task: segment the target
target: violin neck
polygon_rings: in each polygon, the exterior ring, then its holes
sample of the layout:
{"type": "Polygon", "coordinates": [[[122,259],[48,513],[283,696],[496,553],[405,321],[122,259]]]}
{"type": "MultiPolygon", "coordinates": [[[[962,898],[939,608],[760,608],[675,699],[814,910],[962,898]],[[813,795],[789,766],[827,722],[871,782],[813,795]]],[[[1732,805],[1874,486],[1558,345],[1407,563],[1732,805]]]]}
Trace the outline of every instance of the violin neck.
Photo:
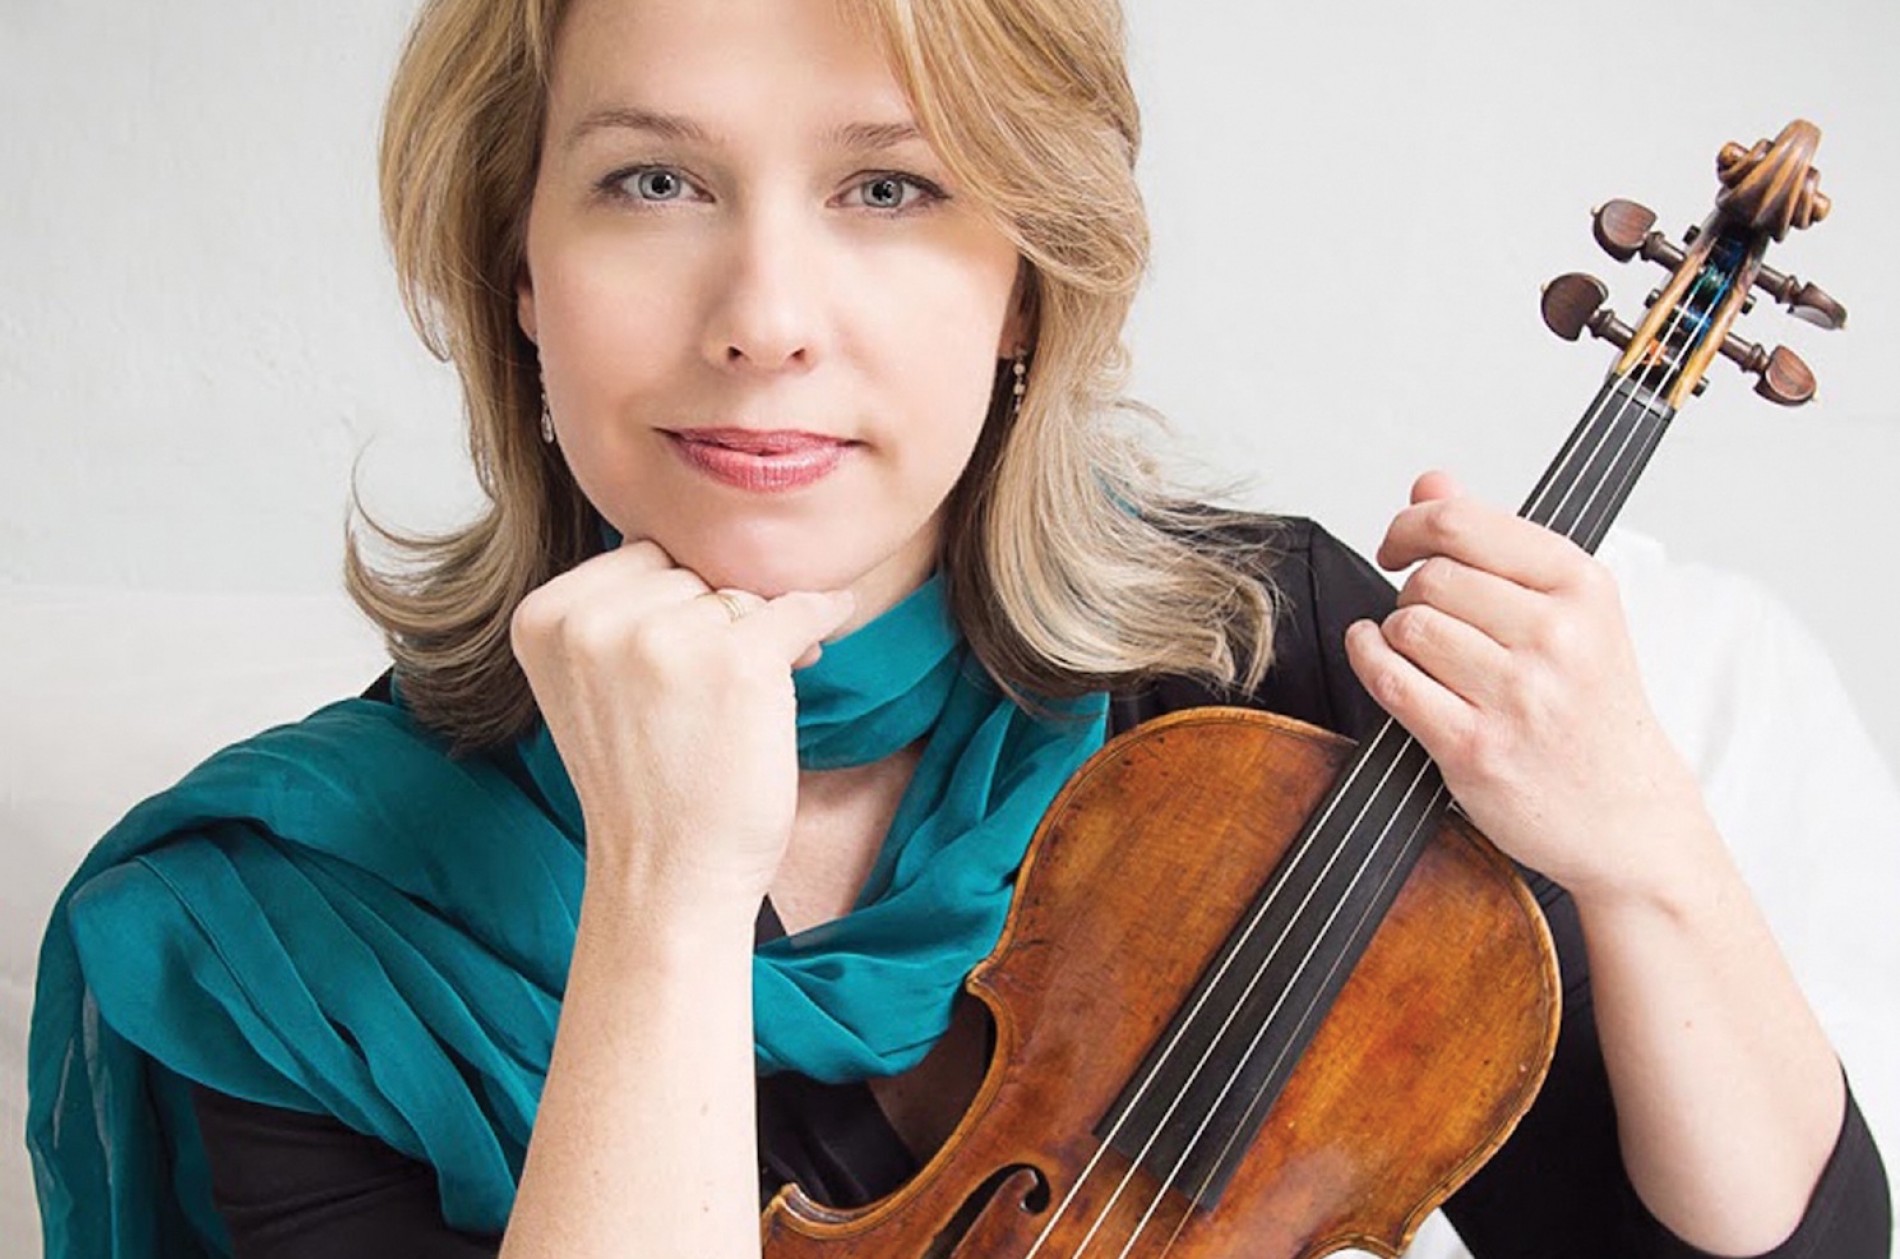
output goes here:
{"type": "Polygon", "coordinates": [[[1671,420],[1675,410],[1633,376],[1611,374],[1518,514],[1565,536],[1593,554],[1624,504],[1671,420]]]}
{"type": "MultiPolygon", "coordinates": [[[[1281,1090],[1451,803],[1439,771],[1417,741],[1390,719],[1360,748],[1199,982],[1189,1000],[1096,1133],[1132,1160],[1180,1177],[1204,1206],[1218,1201],[1281,1090]],[[1198,1127],[1172,1122],[1176,1112],[1197,1117],[1198,1127]]],[[[1611,374],[1518,514],[1595,551],[1659,442],[1674,411],[1637,377],[1611,374]]]]}

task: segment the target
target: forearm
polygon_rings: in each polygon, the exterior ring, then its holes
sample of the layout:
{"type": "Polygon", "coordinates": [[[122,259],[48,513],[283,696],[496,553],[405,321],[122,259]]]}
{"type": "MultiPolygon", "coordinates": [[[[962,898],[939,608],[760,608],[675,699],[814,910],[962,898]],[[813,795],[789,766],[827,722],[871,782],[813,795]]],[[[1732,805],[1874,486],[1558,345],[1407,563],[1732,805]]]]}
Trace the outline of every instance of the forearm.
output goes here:
{"type": "Polygon", "coordinates": [[[638,1253],[658,1259],[756,1259],[759,1244],[751,993],[752,919],[738,906],[708,914],[655,906],[639,893],[637,880],[591,867],[559,1027],[517,1197],[501,1253],[504,1259],[581,1259],[628,1254],[629,1239],[638,1239],[638,1253]]]}
{"type": "Polygon", "coordinates": [[[1655,851],[1674,855],[1653,882],[1611,891],[1574,890],[1589,956],[1597,1026],[1617,1109],[1619,1140],[1631,1182],[1654,1215],[1685,1241],[1716,1254],[1754,1255],[1773,1248],[1797,1227],[1838,1134],[1845,1101],[1838,1062],[1748,891],[1705,813],[1673,819],[1655,838],[1655,851]]]}

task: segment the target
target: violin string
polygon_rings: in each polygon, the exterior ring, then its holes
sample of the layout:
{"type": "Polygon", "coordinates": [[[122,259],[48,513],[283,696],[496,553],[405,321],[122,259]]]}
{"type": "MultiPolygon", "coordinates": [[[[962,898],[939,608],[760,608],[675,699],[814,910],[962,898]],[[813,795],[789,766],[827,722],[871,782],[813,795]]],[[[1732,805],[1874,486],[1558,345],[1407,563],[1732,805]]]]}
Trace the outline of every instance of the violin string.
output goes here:
{"type": "MultiPolygon", "coordinates": [[[[1135,1111],[1141,1098],[1153,1082],[1159,1077],[1160,1071],[1179,1044],[1188,1027],[1192,1025],[1202,1006],[1218,985],[1227,967],[1243,950],[1238,948],[1232,950],[1220,969],[1205,988],[1195,1007],[1179,1021],[1176,1032],[1132,1098],[1124,1109],[1122,1114],[1099,1145],[1096,1152],[1065,1196],[1039,1235],[1028,1254],[1030,1259],[1038,1253],[1070,1206],[1082,1186],[1093,1172],[1121,1127],[1135,1111]]],[[[1167,1119],[1185,1098],[1187,1092],[1198,1078],[1204,1065],[1235,1016],[1238,1006],[1252,990],[1266,968],[1277,954],[1279,948],[1291,932],[1292,926],[1298,923],[1300,914],[1313,895],[1313,889],[1309,889],[1307,896],[1295,910],[1292,920],[1270,951],[1261,968],[1249,983],[1234,1011],[1230,1012],[1227,1018],[1216,1032],[1208,1050],[1196,1064],[1175,1100],[1164,1114],[1161,1122],[1165,1123],[1167,1119]]],[[[1389,716],[1378,732],[1367,754],[1357,761],[1345,785],[1335,795],[1322,817],[1310,828],[1306,839],[1295,853],[1293,861],[1287,864],[1286,873],[1290,875],[1301,859],[1307,853],[1333,811],[1343,799],[1354,777],[1375,759],[1372,754],[1386,738],[1389,733],[1398,726],[1389,716]]],[[[1130,1164],[1130,1169],[1124,1176],[1120,1184],[1075,1253],[1078,1258],[1105,1221],[1121,1194],[1132,1179],[1135,1171],[1140,1165],[1140,1159],[1152,1145],[1160,1131],[1158,1127],[1156,1133],[1145,1143],[1141,1152],[1130,1164]]],[[[1610,438],[1618,421],[1626,414],[1632,401],[1631,397],[1626,396],[1617,416],[1613,418],[1584,459],[1584,466],[1599,453],[1610,438]]],[[[1250,937],[1286,882],[1285,878],[1277,879],[1268,896],[1247,925],[1245,936],[1250,937]]],[[[1407,745],[1416,742],[1408,736],[1402,739],[1398,753],[1387,767],[1381,781],[1368,798],[1367,804],[1361,808],[1361,818],[1396,765],[1398,757],[1402,757],[1407,745]]],[[[1165,1194],[1186,1158],[1188,1152],[1192,1151],[1194,1141],[1198,1141],[1200,1133],[1211,1119],[1212,1113],[1211,1109],[1209,1115],[1205,1117],[1168,1179],[1162,1186],[1161,1194],[1165,1194]]],[[[1348,897],[1355,891],[1366,866],[1384,841],[1385,831],[1354,875],[1344,895],[1348,897]]],[[[1679,307],[1659,342],[1666,360],[1669,352],[1668,341],[1685,313],[1679,307]]],[[[1256,1033],[1253,1043],[1249,1045],[1248,1054],[1252,1053],[1260,1038],[1271,1024],[1285,1000],[1285,994],[1262,1023],[1260,1032],[1256,1033]]],[[[1306,967],[1314,948],[1309,948],[1307,956],[1297,966],[1293,977],[1288,986],[1288,991],[1304,976],[1306,967]]],[[[1670,373],[1680,370],[1682,360],[1679,355],[1675,362],[1665,362],[1665,390],[1670,382],[1670,373]]],[[[1296,1027],[1296,1033],[1303,1028],[1319,1005],[1316,1000],[1303,1011],[1300,1023],[1296,1027]]],[[[1424,816],[1429,816],[1429,810],[1434,808],[1443,791],[1442,786],[1425,807],[1427,811],[1414,826],[1414,835],[1421,824],[1424,816]]],[[[1238,1079],[1237,1071],[1223,1087],[1215,1103],[1216,1108],[1238,1079]]],[[[1158,1196],[1144,1215],[1137,1229],[1137,1236],[1162,1199],[1158,1196]]],[[[1370,913],[1369,909],[1355,925],[1353,934],[1347,938],[1356,939],[1370,913]]],[[[1606,394],[1603,405],[1595,416],[1590,417],[1588,424],[1592,426],[1606,408],[1611,395],[1606,394]]],[[[1249,1104],[1248,1114],[1256,1108],[1265,1088],[1264,1084],[1249,1104]]],[[[1337,906],[1321,929],[1321,939],[1338,913],[1337,906]]],[[[1396,866],[1388,868],[1381,885],[1382,889],[1398,870],[1396,866]]],[[[1415,777],[1413,784],[1407,788],[1406,798],[1401,803],[1402,809],[1418,781],[1415,777]]],[[[1334,856],[1321,871],[1320,878],[1331,868],[1332,861],[1337,859],[1338,854],[1335,850],[1334,856]]],[[[1240,1130],[1229,1136],[1227,1146],[1223,1153],[1230,1149],[1240,1130]]],[[[1539,504],[1534,504],[1523,513],[1528,517],[1533,516],[1539,504]]],[[[1629,438],[1627,437],[1616,458],[1620,459],[1623,452],[1627,450],[1629,438]]],[[[1340,964],[1337,957],[1328,974],[1328,980],[1340,964]]],[[[1549,487],[1553,489],[1561,478],[1553,474],[1549,487]]],[[[1630,473],[1626,474],[1623,484],[1627,484],[1630,473]]],[[[1134,1245],[1135,1238],[1131,1237],[1128,1246],[1134,1245]]],[[[1564,503],[1560,501],[1556,510],[1561,510],[1564,503]]],[[[1172,1236],[1167,1246],[1172,1249],[1173,1241],[1172,1236]]],[[[1273,1075],[1270,1071],[1266,1079],[1270,1081],[1273,1075]]],[[[1425,770],[1421,769],[1419,779],[1424,776],[1425,770]]],[[[1584,443],[1580,441],[1577,445],[1580,450],[1584,443]]],[[[1353,827],[1357,826],[1359,818],[1354,820],[1353,827]]],[[[1717,293],[1716,300],[1720,300],[1721,292],[1717,293]]],[[[1283,1047],[1281,1058],[1287,1052],[1283,1047]]],[[[1280,1065],[1276,1059],[1275,1069],[1280,1065]]],[[[1211,1180],[1212,1170],[1207,1176],[1211,1180]]],[[[1567,489],[1564,502],[1568,499],[1567,489]]],[[[1176,1237],[1180,1231],[1177,1225],[1176,1237]]],[[[1205,1189],[1205,1180],[1201,1188],[1205,1189]]],[[[1612,468],[1616,465],[1613,459],[1612,468]]],[[[1318,940],[1313,947],[1317,948],[1318,940]]],[[[1187,1217],[1183,1216],[1183,1224],[1187,1217]]],[[[1242,1063],[1246,1061],[1243,1056],[1242,1063]]]]}
{"type": "MultiPolygon", "coordinates": [[[[1414,817],[1404,843],[1412,844],[1444,793],[1442,782],[1432,782],[1431,763],[1426,758],[1406,788],[1405,795],[1356,870],[1345,896],[1337,903],[1295,970],[1295,976],[1260,1025],[1156,1194],[1117,1259],[1125,1259],[1179,1175],[1216,1112],[1241,1079],[1242,1070],[1258,1048],[1290,994],[1323,942],[1368,868],[1397,825],[1402,824],[1414,795],[1422,784],[1428,787],[1431,796],[1414,817]]],[[[1265,1093],[1264,1083],[1249,1101],[1239,1123],[1234,1125],[1190,1202],[1199,1200],[1211,1182],[1215,1171],[1226,1159],[1265,1093]]],[[[1282,1039],[1280,1051],[1262,1081],[1270,1081],[1284,1063],[1290,1049],[1321,1004],[1310,1001],[1290,1037],[1282,1039]]],[[[1375,916],[1376,901],[1365,904],[1347,939],[1349,945],[1375,916]]],[[[1345,960],[1345,952],[1335,950],[1332,963],[1322,980],[1322,987],[1334,977],[1345,960]]],[[[1399,873],[1401,863],[1389,863],[1377,890],[1382,893],[1399,873]]],[[[1170,1250],[1189,1213],[1185,1213],[1166,1246],[1170,1250]]]]}
{"type": "MultiPolygon", "coordinates": [[[[1024,1259],[1035,1258],[1125,1124],[1135,1112],[1143,1096],[1147,1093],[1229,968],[1242,950],[1237,947],[1228,954],[1185,1016],[1177,1020],[1175,1032],[1079,1176],[1059,1204],[1024,1259]]],[[[1315,841],[1344,800],[1355,781],[1379,758],[1383,744],[1400,727],[1388,717],[1350,770],[1345,782],[1338,787],[1317,819],[1308,827],[1304,838],[1243,930],[1248,939],[1287,885],[1291,874],[1313,848],[1315,841]]]]}
{"type": "MultiPolygon", "coordinates": [[[[1664,395],[1679,382],[1690,349],[1687,337],[1672,359],[1671,340],[1687,318],[1706,320],[1729,291],[1733,276],[1726,276],[1710,298],[1708,309],[1698,314],[1694,311],[1695,295],[1691,291],[1685,304],[1676,306],[1655,345],[1663,359],[1663,378],[1657,392],[1664,395]]],[[[1636,401],[1631,390],[1623,396],[1623,405],[1611,420],[1582,466],[1587,467],[1608,441],[1636,401]]],[[[1641,433],[1643,426],[1639,423],[1628,426],[1623,440],[1609,467],[1614,469],[1641,433]]],[[[1585,482],[1580,474],[1570,482],[1562,497],[1543,523],[1554,522],[1572,493],[1585,482]]],[[[1600,479],[1578,513],[1578,524],[1586,520],[1590,509],[1607,482],[1600,479]]],[[[1617,484],[1617,494],[1627,487],[1636,472],[1632,465],[1617,484]]],[[[1542,503],[1532,503],[1523,513],[1533,520],[1542,503]]],[[[1558,478],[1553,477],[1545,493],[1555,488],[1558,478]]],[[[1633,375],[1627,372],[1621,379],[1627,381],[1633,375]]],[[[1602,531],[1607,533],[1607,519],[1602,531]]]]}
{"type": "MultiPolygon", "coordinates": [[[[1337,953],[1326,977],[1328,984],[1369,924],[1375,929],[1383,919],[1373,909],[1379,904],[1393,879],[1401,876],[1409,867],[1400,862],[1388,866],[1373,899],[1359,917],[1347,939],[1347,948],[1337,953]]],[[[1423,807],[1405,841],[1407,846],[1419,845],[1421,830],[1448,793],[1441,779],[1423,807]]],[[[1229,1134],[1216,1166],[1230,1157],[1233,1145],[1252,1123],[1251,1117],[1267,1094],[1263,1088],[1256,1091],[1239,1123],[1229,1134]]],[[[1163,1259],[1172,1249],[1192,1215],[1191,1211],[1183,1213],[1162,1252],[1163,1259]]],[[[1308,1006],[1294,1034],[1295,1041],[1314,1013],[1320,1009],[1316,1001],[1308,1006]]],[[[1203,1180],[1190,1201],[1198,1201],[1211,1181],[1211,1172],[1203,1180]]],[[[1277,1058],[1273,1070],[1278,1071],[1282,1061],[1277,1058]]]]}
{"type": "MultiPolygon", "coordinates": [[[[1193,1066],[1187,1078],[1166,1109],[1154,1124],[1146,1140],[1130,1161],[1127,1169],[1100,1213],[1074,1253],[1079,1257],[1092,1241],[1147,1158],[1154,1144],[1164,1133],[1175,1112],[1182,1104],[1239,1015],[1245,1004],[1266,974],[1272,959],[1286,941],[1332,867],[1346,851],[1346,845],[1334,847],[1324,867],[1312,881],[1301,903],[1293,911],[1287,927],[1275,941],[1266,960],[1257,968],[1243,990],[1227,1009],[1226,1016],[1213,1034],[1207,1047],[1193,1066]]],[[[1235,1076],[1231,1076],[1201,1121],[1162,1187],[1163,1194],[1169,1188],[1221,1101],[1232,1088],[1235,1076]]],[[[1348,828],[1348,832],[1356,829],[1400,762],[1395,757],[1348,828]]],[[[1280,993],[1273,1008],[1276,1012],[1291,993],[1291,984],[1280,993]]],[[[1269,1013],[1260,1023],[1261,1032],[1271,1026],[1273,1014],[1269,1013]]],[[[1356,884],[1364,863],[1349,882],[1349,887],[1356,884]]],[[[1182,1023],[1184,1027],[1191,1024],[1194,1016],[1190,1014],[1182,1023]]],[[[1133,1113],[1133,1103],[1117,1125],[1133,1113]]],[[[1210,984],[1202,999],[1211,994],[1216,984],[1210,984]]],[[[1152,1204],[1142,1218],[1144,1222],[1154,1208],[1152,1204]]],[[[1295,968],[1296,976],[1301,972],[1302,963],[1295,968]]],[[[1233,957],[1243,950],[1235,949],[1233,957]]],[[[1418,773],[1424,775],[1425,766],[1418,773]]],[[[1321,941],[1316,939],[1313,948],[1321,941]]],[[[1407,794],[1413,789],[1408,785],[1407,794]]]]}
{"type": "MultiPolygon", "coordinates": [[[[1591,508],[1601,484],[1578,514],[1585,548],[1593,553],[1614,522],[1616,507],[1639,472],[1645,457],[1640,455],[1627,463],[1597,522],[1588,525],[1591,508]]],[[[1693,294],[1690,301],[1692,317],[1706,321],[1713,316],[1717,307],[1729,296],[1739,272],[1731,271],[1724,275],[1709,299],[1707,310],[1698,315],[1693,313],[1693,294]]],[[[1675,361],[1667,366],[1662,393],[1672,389],[1679,383],[1692,348],[1686,338],[1675,361]]],[[[1653,444],[1660,440],[1661,433],[1636,425],[1616,459],[1621,462],[1630,441],[1641,439],[1653,444]]],[[[1711,325],[1704,322],[1705,333],[1711,325]]]]}
{"type": "MultiPolygon", "coordinates": [[[[1569,478],[1562,497],[1544,520],[1537,522],[1551,526],[1575,489],[1583,483],[1582,468],[1586,468],[1609,440],[1635,400],[1632,390],[1622,394],[1622,405],[1604,428],[1590,452],[1578,465],[1579,470],[1569,478]]],[[[1669,343],[1687,313],[1679,305],[1673,311],[1655,344],[1665,359],[1669,353],[1669,343]]],[[[1526,519],[1536,520],[1542,501],[1533,501],[1523,512],[1526,519]]],[[[1546,496],[1557,487],[1560,479],[1554,475],[1543,491],[1546,496]]],[[[1619,376],[1618,385],[1632,380],[1639,368],[1619,376]]],[[[1670,372],[1681,364],[1665,362],[1665,386],[1670,372]]],[[[1604,403],[1617,396],[1614,388],[1605,394],[1604,403]]],[[[1627,445],[1619,448],[1618,458],[1627,445]]]]}
{"type": "MultiPolygon", "coordinates": [[[[1699,313],[1694,310],[1695,294],[1691,293],[1685,306],[1677,306],[1658,343],[1664,359],[1664,378],[1658,391],[1664,395],[1678,383],[1690,351],[1690,339],[1686,337],[1671,361],[1670,339],[1686,319],[1707,321],[1730,290],[1734,276],[1725,276],[1709,297],[1707,309],[1699,313]]],[[[1608,475],[1597,480],[1577,513],[1575,540],[1580,537],[1587,542],[1586,549],[1593,551],[1611,522],[1615,504],[1636,474],[1636,462],[1632,461],[1625,468],[1606,504],[1601,529],[1589,524],[1591,510],[1609,483],[1608,475]]],[[[1645,426],[1639,421],[1626,427],[1624,438],[1608,466],[1611,473],[1622,463],[1631,445],[1643,438],[1645,426]]],[[[1636,401],[1632,393],[1625,396],[1625,403],[1604,437],[1605,442],[1636,401]]],[[[1552,521],[1561,512],[1571,493],[1585,482],[1579,477],[1551,513],[1552,521]]]]}
{"type": "MultiPolygon", "coordinates": [[[[1215,1172],[1231,1153],[1234,1142],[1247,1131],[1253,1114],[1266,1095],[1266,1087],[1280,1067],[1290,1046],[1295,1043],[1313,1017],[1320,1009],[1320,1001],[1316,998],[1307,1005],[1289,1038],[1284,1039],[1281,1052],[1271,1068],[1262,1078],[1263,1082],[1249,1102],[1238,1123],[1234,1125],[1223,1146],[1219,1157],[1211,1163],[1192,1199],[1198,1201],[1209,1185],[1215,1172]]],[[[1322,994],[1351,948],[1373,918],[1373,908],[1378,905],[1391,880],[1402,868],[1399,863],[1388,866],[1380,885],[1355,924],[1346,941],[1346,948],[1335,952],[1332,965],[1322,981],[1320,990],[1322,994]]],[[[1661,348],[1665,357],[1664,381],[1662,387],[1664,392],[1680,378],[1680,372],[1688,351],[1686,343],[1673,361],[1669,361],[1669,339],[1676,330],[1686,312],[1679,307],[1665,328],[1661,340],[1661,348]]],[[[1606,426],[1588,454],[1582,457],[1582,466],[1587,466],[1599,454],[1614,432],[1618,424],[1627,412],[1630,400],[1626,397],[1625,404],[1606,426]]],[[[1445,794],[1445,788],[1440,784],[1424,807],[1407,840],[1408,844],[1415,842],[1419,829],[1445,794]]],[[[1191,1217],[1191,1212],[1184,1212],[1162,1253],[1164,1257],[1173,1247],[1181,1231],[1191,1217]]],[[[1263,1022],[1262,1032],[1257,1034],[1241,1060],[1243,1067],[1247,1056],[1251,1056],[1265,1028],[1278,1013],[1280,1006],[1276,1005],[1263,1022]]],[[[1605,396],[1604,405],[1599,406],[1595,414],[1587,418],[1585,426],[1586,433],[1599,420],[1606,409],[1609,395],[1605,396]]],[[[1708,314],[1712,312],[1715,306],[1726,294],[1729,285],[1726,279],[1711,298],[1708,314]]],[[[1303,959],[1288,986],[1289,990],[1303,975],[1306,964],[1311,957],[1313,949],[1309,949],[1307,958],[1303,959]]],[[[1186,1159],[1185,1153],[1161,1188],[1161,1194],[1165,1194],[1186,1159]]],[[[1362,864],[1344,895],[1348,898],[1356,888],[1358,880],[1372,856],[1369,852],[1366,862],[1362,864]]],[[[1161,1198],[1158,1194],[1155,1202],[1151,1204],[1137,1228],[1137,1235],[1146,1225],[1148,1219],[1159,1205],[1161,1198]]],[[[1610,466],[1613,470],[1627,451],[1630,437],[1626,436],[1610,466]]],[[[1237,1068],[1215,1103],[1215,1108],[1224,1099],[1227,1091],[1238,1078],[1239,1071],[1237,1068]]],[[[1211,1112],[1188,1143],[1190,1151],[1211,1117],[1211,1112]]],[[[1549,484],[1553,487],[1560,481],[1562,470],[1561,465],[1558,474],[1553,475],[1549,484]]],[[[1632,472],[1627,469],[1619,487],[1627,484],[1632,472]]],[[[1332,920],[1331,916],[1321,929],[1322,935],[1331,928],[1332,920]]],[[[1539,504],[1535,503],[1526,509],[1525,516],[1531,516],[1539,504]]],[[[1406,800],[1401,801],[1400,810],[1409,802],[1412,788],[1408,787],[1406,800]]],[[[1384,841],[1386,835],[1382,834],[1374,846],[1373,853],[1384,841]]],[[[1132,1237],[1126,1249],[1122,1252],[1124,1257],[1135,1243],[1132,1237]]],[[[1574,449],[1581,450],[1587,442],[1580,440],[1574,449]]],[[[1587,501],[1580,517],[1587,514],[1589,505],[1587,501]]],[[[1562,509],[1562,500],[1552,514],[1562,509]]],[[[1579,462],[1573,459],[1569,461],[1573,467],[1579,462]]],[[[1425,777],[1422,769],[1419,778],[1425,777]]],[[[1316,939],[1314,950],[1319,946],[1316,939]]]]}
{"type": "MultiPolygon", "coordinates": [[[[1564,531],[1556,529],[1555,522],[1572,495],[1585,481],[1584,472],[1614,436],[1635,402],[1632,392],[1619,394],[1614,386],[1605,393],[1600,409],[1588,422],[1593,428],[1614,399],[1621,404],[1602,426],[1588,452],[1554,473],[1539,495],[1521,512],[1522,516],[1569,538],[1564,531]],[[1562,495],[1541,521],[1538,515],[1549,495],[1562,487],[1562,495]]],[[[1612,467],[1627,448],[1628,437],[1612,459],[1612,467]]],[[[1662,334],[1665,340],[1674,329],[1676,322],[1673,318],[1662,334]]],[[[1588,428],[1576,445],[1580,451],[1589,439],[1588,428]]],[[[1618,378],[1618,385],[1633,378],[1630,373],[1618,378]]]]}

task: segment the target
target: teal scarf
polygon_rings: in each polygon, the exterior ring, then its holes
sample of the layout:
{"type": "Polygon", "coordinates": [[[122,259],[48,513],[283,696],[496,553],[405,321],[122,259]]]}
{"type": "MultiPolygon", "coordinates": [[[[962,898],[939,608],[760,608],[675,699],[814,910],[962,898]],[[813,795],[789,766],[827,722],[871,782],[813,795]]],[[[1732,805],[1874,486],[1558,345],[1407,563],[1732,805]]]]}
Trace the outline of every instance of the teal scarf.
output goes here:
{"type": "MultiPolygon", "coordinates": [[[[394,704],[348,699],[219,751],[170,789],[139,804],[95,846],[57,901],[42,946],[30,1041],[28,1133],[49,1258],[228,1255],[188,1097],[188,1079],[252,1101],[332,1116],[437,1169],[444,1219],[455,1228],[496,1233],[505,1226],[550,1057],[585,875],[579,803],[543,724],[510,748],[454,762],[395,696],[394,704]]],[[[922,757],[855,908],[844,918],[756,950],[754,985],[757,1066],[838,1081],[899,1072],[919,1061],[945,1030],[957,987],[998,938],[1027,841],[1058,789],[1104,740],[1107,697],[1091,695],[1036,719],[1003,696],[956,633],[936,577],[875,621],[826,647],[818,664],[797,673],[799,761],[810,769],[869,763],[927,737],[922,757]]]]}

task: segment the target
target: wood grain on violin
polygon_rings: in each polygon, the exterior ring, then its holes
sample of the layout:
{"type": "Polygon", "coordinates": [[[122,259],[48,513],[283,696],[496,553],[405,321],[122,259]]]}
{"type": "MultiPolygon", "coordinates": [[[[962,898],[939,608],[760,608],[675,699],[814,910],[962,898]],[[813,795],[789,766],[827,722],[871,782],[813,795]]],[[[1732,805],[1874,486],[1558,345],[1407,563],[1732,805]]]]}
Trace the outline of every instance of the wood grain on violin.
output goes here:
{"type": "MultiPolygon", "coordinates": [[[[1085,1244],[1103,1254],[1249,1255],[1302,1254],[1315,1237],[1396,1252],[1427,1212],[1481,1165],[1532,1101],[1554,1044],[1559,1004],[1554,955],[1537,906],[1504,860],[1455,815],[1443,821],[1272,1108],[1250,1117],[1254,1096],[1239,1097],[1241,1117],[1266,1120],[1213,1211],[1198,1208],[1195,1182],[1167,1183],[1178,1158],[1132,1160],[1098,1131],[1165,1036],[1179,1004],[1261,892],[1261,872],[1279,867],[1351,756],[1349,741],[1285,719],[1235,709],[1203,709],[1170,715],[1118,738],[1088,763],[1051,809],[1022,874],[1017,902],[997,951],[969,981],[997,1021],[997,1053],[975,1102],[939,1155],[908,1187],[862,1212],[823,1209],[789,1188],[765,1215],[768,1255],[1077,1255],[1085,1244]],[[1363,1221],[1384,1216],[1390,1230],[1375,1238],[1363,1221]]],[[[1217,1151],[1242,1124],[1210,1125],[1208,1111],[1181,1106],[1168,1123],[1217,1151]]],[[[1228,1048],[1265,1055],[1257,1027],[1227,1027],[1228,1048]]],[[[1231,1064],[1201,1073],[1219,1086],[1235,1074],[1231,1064]]]]}

